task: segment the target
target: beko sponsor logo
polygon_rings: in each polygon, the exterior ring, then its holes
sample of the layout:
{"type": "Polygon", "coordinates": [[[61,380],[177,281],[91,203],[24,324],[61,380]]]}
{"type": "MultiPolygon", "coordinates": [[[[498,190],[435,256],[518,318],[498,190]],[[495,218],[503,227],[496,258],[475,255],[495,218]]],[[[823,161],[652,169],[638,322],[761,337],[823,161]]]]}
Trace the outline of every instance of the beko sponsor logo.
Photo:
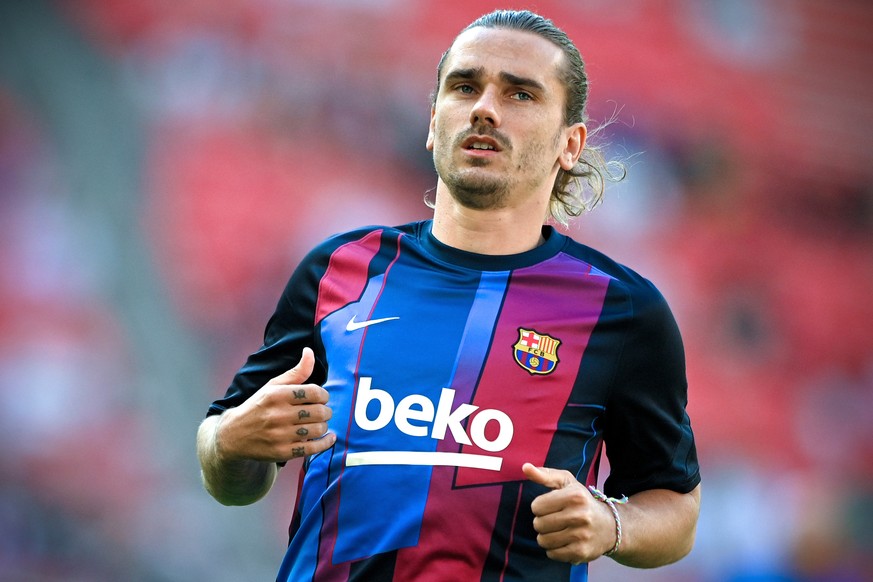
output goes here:
{"type": "MultiPolygon", "coordinates": [[[[360,428],[367,431],[377,431],[393,423],[400,431],[409,436],[444,440],[448,432],[460,445],[473,445],[488,453],[498,453],[506,449],[512,441],[514,430],[511,418],[504,412],[494,409],[481,409],[473,404],[461,403],[455,408],[455,390],[443,388],[436,403],[425,395],[411,394],[396,402],[388,391],[372,387],[372,378],[362,377],[359,382],[357,395],[354,406],[354,422],[360,428]],[[467,429],[462,423],[469,419],[467,429]],[[494,427],[486,432],[490,424],[494,427]]],[[[442,465],[478,468],[499,471],[502,464],[502,458],[497,456],[463,453],[402,451],[366,451],[347,454],[346,464],[350,466],[380,464],[442,465]]]]}

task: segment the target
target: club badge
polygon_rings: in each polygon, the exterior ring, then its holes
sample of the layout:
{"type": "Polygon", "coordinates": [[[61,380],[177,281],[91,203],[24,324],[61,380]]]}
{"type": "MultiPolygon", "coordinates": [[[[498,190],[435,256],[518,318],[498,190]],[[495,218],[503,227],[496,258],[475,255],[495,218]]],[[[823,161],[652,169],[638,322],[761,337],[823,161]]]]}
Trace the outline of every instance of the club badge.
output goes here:
{"type": "Polygon", "coordinates": [[[540,334],[533,330],[518,328],[519,338],[512,348],[515,360],[520,366],[532,374],[546,375],[554,371],[558,362],[557,350],[562,341],[548,335],[540,334]]]}

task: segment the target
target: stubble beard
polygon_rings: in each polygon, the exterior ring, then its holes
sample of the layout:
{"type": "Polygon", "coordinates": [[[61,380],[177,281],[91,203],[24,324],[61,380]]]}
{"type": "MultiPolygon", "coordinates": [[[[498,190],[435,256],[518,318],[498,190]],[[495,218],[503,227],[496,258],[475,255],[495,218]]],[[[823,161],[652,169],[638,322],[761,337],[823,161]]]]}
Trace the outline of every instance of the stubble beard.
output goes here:
{"type": "MultiPolygon", "coordinates": [[[[539,144],[525,150],[517,161],[514,173],[508,169],[502,172],[495,170],[488,171],[492,161],[483,159],[471,159],[464,168],[452,162],[451,158],[454,152],[460,149],[460,145],[468,135],[462,134],[452,141],[444,131],[438,131],[438,143],[451,144],[448,151],[435,150],[434,162],[437,173],[451,195],[461,206],[475,210],[490,210],[508,207],[511,192],[520,187],[520,177],[537,164],[532,153],[546,144],[539,144]]],[[[512,147],[505,138],[500,144],[507,156],[511,151],[512,147]]],[[[554,147],[561,133],[557,133],[551,141],[554,147]]],[[[532,188],[536,186],[534,177],[530,175],[531,183],[527,187],[532,188]]]]}
{"type": "MultiPolygon", "coordinates": [[[[508,179],[493,175],[486,175],[482,172],[476,171],[477,168],[441,170],[438,166],[437,171],[454,199],[462,206],[476,210],[498,209],[504,207],[510,191],[510,187],[508,179]]],[[[483,167],[486,165],[477,163],[473,165],[483,167]]]]}
{"type": "MultiPolygon", "coordinates": [[[[438,136],[438,143],[450,144],[448,151],[442,148],[435,151],[434,162],[437,173],[451,195],[461,206],[475,210],[499,209],[504,207],[515,183],[506,172],[499,173],[495,170],[488,171],[491,161],[482,159],[472,159],[464,168],[452,162],[451,158],[454,152],[459,151],[461,142],[467,137],[464,133],[452,141],[444,131],[439,131],[438,136]]],[[[503,151],[508,151],[511,147],[503,142],[503,151]]]]}

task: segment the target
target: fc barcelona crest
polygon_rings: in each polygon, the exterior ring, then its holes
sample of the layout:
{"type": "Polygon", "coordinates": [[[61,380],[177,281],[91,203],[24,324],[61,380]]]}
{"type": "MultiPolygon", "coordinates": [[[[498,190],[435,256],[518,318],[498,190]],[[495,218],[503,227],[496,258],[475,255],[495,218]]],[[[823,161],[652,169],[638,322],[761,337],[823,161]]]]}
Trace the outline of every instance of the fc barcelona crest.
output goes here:
{"type": "Polygon", "coordinates": [[[532,374],[549,374],[554,371],[558,362],[557,350],[561,341],[550,336],[538,333],[533,330],[518,328],[519,338],[513,348],[515,361],[523,368],[532,374]]]}

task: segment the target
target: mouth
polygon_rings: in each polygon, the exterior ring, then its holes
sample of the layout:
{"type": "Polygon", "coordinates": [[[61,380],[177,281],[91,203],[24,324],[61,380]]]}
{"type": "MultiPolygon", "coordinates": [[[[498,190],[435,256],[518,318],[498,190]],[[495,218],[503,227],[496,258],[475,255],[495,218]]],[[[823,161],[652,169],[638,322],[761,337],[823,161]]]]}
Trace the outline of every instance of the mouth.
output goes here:
{"type": "Polygon", "coordinates": [[[488,136],[476,135],[468,137],[462,141],[461,145],[462,149],[472,153],[499,152],[503,150],[497,140],[488,136]]]}

